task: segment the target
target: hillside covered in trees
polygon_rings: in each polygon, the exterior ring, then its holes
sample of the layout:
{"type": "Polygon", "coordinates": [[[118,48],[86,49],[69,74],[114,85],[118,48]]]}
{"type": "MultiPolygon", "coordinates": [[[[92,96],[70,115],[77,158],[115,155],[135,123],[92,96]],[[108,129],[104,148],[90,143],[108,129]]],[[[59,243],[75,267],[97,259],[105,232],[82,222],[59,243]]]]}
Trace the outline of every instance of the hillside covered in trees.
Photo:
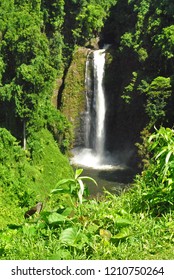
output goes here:
{"type": "Polygon", "coordinates": [[[173,129],[174,115],[174,0],[22,0],[0,0],[0,209],[1,213],[0,222],[0,259],[13,259],[90,259],[173,258],[173,252],[174,166],[174,134],[173,129]],[[136,146],[136,159],[131,159],[133,164],[141,163],[142,173],[135,178],[134,186],[129,193],[119,197],[106,193],[102,201],[90,200],[80,204],[84,195],[81,174],[82,170],[77,170],[74,176],[68,157],[75,142],[75,135],[82,101],[77,102],[79,94],[84,91],[83,84],[87,49],[101,48],[105,43],[110,45],[107,53],[105,83],[107,95],[107,137],[106,145],[109,152],[129,146],[133,150],[136,146]],[[24,221],[24,212],[38,201],[44,201],[43,215],[24,221]],[[165,254],[161,254],[161,246],[166,248],[165,254]],[[154,240],[158,240],[158,246],[154,247],[154,240]],[[16,247],[18,243],[23,244],[21,248],[16,247]],[[29,249],[33,243],[33,251],[29,249]],[[105,213],[106,206],[109,214],[105,213]],[[142,230],[149,227],[149,231],[142,230]],[[54,189],[53,195],[49,193],[54,189]]]}
{"type": "MultiPolygon", "coordinates": [[[[127,1],[60,1],[23,1],[1,1],[1,113],[1,126],[8,130],[24,145],[24,137],[45,126],[52,132],[59,142],[62,151],[66,150],[71,141],[71,136],[69,130],[69,125],[60,111],[54,109],[51,103],[51,98],[61,82],[65,77],[72,59],[73,53],[77,46],[90,46],[92,39],[99,38],[99,44],[108,43],[112,45],[112,51],[109,57],[107,85],[112,94],[108,97],[113,101],[115,95],[116,108],[115,112],[122,118],[126,111],[137,110],[141,117],[141,112],[137,107],[144,108],[143,124],[139,130],[145,126],[151,127],[155,124],[173,125],[173,112],[172,108],[173,98],[173,5],[172,1],[127,1]]],[[[59,94],[56,106],[61,108],[61,94],[59,94]]]]}

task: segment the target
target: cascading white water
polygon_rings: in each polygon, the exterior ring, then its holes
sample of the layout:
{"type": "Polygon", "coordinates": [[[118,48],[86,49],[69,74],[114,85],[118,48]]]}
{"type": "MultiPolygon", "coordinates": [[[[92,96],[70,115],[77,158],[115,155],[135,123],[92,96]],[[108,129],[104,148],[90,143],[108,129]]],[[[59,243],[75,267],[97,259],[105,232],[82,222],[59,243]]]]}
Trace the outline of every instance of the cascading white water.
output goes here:
{"type": "Polygon", "coordinates": [[[105,111],[105,101],[103,81],[104,76],[105,56],[105,49],[101,49],[93,52],[93,63],[91,65],[91,61],[89,57],[91,53],[88,54],[86,64],[85,82],[86,90],[86,110],[85,114],[84,135],[84,148],[81,149],[77,148],[73,150],[74,158],[73,156],[72,162],[83,166],[87,166],[95,168],[101,168],[104,156],[104,145],[105,133],[104,129],[105,111]],[[92,66],[93,67],[93,77],[92,79],[91,74],[90,67],[92,66]]]}
{"type": "Polygon", "coordinates": [[[106,112],[105,103],[104,89],[103,82],[104,75],[105,57],[105,51],[103,48],[102,50],[98,50],[94,52],[94,89],[96,100],[96,132],[95,147],[96,155],[101,162],[104,155],[104,149],[105,131],[105,127],[104,123],[105,119],[105,110],[106,112]]]}
{"type": "MultiPolygon", "coordinates": [[[[105,97],[104,84],[103,84],[105,64],[105,54],[106,48],[93,51],[93,63],[91,63],[91,57],[89,57],[91,53],[88,55],[86,63],[86,73],[85,77],[86,93],[86,110],[85,114],[84,135],[84,148],[76,148],[72,151],[74,155],[72,159],[72,163],[77,165],[89,167],[97,169],[111,169],[115,168],[114,164],[112,161],[111,157],[106,155],[104,147],[105,141],[105,114],[106,110],[105,97]],[[91,76],[91,65],[93,68],[93,79],[91,76]]],[[[116,169],[122,169],[122,166],[117,165],[116,169]]]]}

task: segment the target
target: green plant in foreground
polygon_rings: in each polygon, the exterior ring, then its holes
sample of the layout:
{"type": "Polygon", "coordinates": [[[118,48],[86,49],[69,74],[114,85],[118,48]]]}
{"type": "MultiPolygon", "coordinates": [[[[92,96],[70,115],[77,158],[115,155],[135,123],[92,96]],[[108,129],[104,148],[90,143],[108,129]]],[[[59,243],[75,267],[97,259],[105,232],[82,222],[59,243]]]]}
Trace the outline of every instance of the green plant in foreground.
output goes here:
{"type": "Polygon", "coordinates": [[[146,259],[173,259],[173,252],[174,236],[173,232],[174,226],[173,219],[174,215],[172,212],[157,218],[149,216],[148,213],[130,213],[128,204],[132,198],[128,192],[119,196],[110,193],[105,191],[103,197],[99,200],[92,199],[83,201],[83,204],[76,204],[70,205],[67,199],[69,193],[61,193],[52,197],[50,203],[53,198],[60,197],[55,209],[51,202],[51,210],[48,211],[48,204],[39,217],[24,221],[24,224],[10,225],[0,232],[0,259],[42,259],[56,260],[91,259],[95,260],[98,259],[102,260],[111,259],[115,260],[146,259]]]}
{"type": "Polygon", "coordinates": [[[174,204],[174,142],[174,132],[172,129],[161,127],[159,130],[155,129],[155,131],[149,138],[147,142],[147,146],[148,150],[151,154],[151,158],[148,166],[142,173],[142,175],[137,177],[136,184],[140,189],[140,195],[142,203],[142,207],[149,210],[155,214],[160,214],[168,211],[173,208],[174,204]]]}
{"type": "MultiPolygon", "coordinates": [[[[124,242],[131,233],[129,229],[132,223],[128,213],[122,209],[117,210],[114,206],[116,202],[116,197],[106,192],[101,201],[91,200],[83,200],[83,196],[85,192],[84,180],[90,180],[96,184],[95,180],[89,177],[84,176],[80,176],[83,170],[79,169],[75,171],[74,179],[66,179],[60,180],[53,191],[51,193],[56,196],[51,196],[50,200],[53,201],[56,197],[55,207],[52,206],[51,211],[42,211],[40,218],[35,219],[31,225],[31,222],[24,224],[21,230],[27,236],[31,238],[38,238],[42,236],[45,241],[45,246],[51,242],[55,243],[55,239],[58,240],[58,245],[53,245],[52,254],[51,259],[60,259],[64,258],[79,259],[97,258],[97,254],[102,256],[102,258],[108,258],[112,253],[113,245],[115,249],[119,244],[119,242],[124,242]],[[78,205],[77,201],[81,202],[78,205]]],[[[51,256],[50,251],[48,256],[51,256]]]]}
{"type": "Polygon", "coordinates": [[[67,192],[71,194],[75,194],[75,196],[78,196],[79,201],[82,205],[82,200],[85,189],[85,185],[83,181],[85,180],[89,180],[93,182],[96,186],[97,184],[97,183],[93,178],[86,176],[80,176],[83,171],[83,169],[77,169],[75,172],[75,174],[74,179],[69,178],[67,179],[63,179],[58,182],[56,186],[56,188],[51,191],[51,194],[55,194],[63,192],[63,193],[67,192]]]}

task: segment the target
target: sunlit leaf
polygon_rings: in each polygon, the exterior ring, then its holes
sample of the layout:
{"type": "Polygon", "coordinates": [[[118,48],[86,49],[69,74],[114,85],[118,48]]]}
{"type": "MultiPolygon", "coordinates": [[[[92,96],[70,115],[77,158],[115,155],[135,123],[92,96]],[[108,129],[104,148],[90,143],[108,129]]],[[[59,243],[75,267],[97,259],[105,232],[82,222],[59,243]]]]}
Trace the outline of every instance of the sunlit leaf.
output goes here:
{"type": "Polygon", "coordinates": [[[76,181],[73,179],[67,178],[69,179],[63,179],[59,181],[56,185],[56,188],[62,185],[70,183],[74,183],[76,181]]]}
{"type": "Polygon", "coordinates": [[[129,236],[130,236],[130,232],[128,228],[125,228],[123,229],[117,234],[113,236],[112,235],[112,239],[123,239],[129,236]]]}
{"type": "Polygon", "coordinates": [[[79,182],[80,188],[78,194],[79,200],[82,205],[82,199],[85,187],[84,188],[84,184],[81,179],[78,179],[78,184],[79,182]]]}
{"type": "Polygon", "coordinates": [[[108,230],[102,229],[101,228],[99,232],[100,234],[100,235],[104,240],[109,241],[110,240],[112,235],[110,231],[108,230]]]}
{"type": "Polygon", "coordinates": [[[77,169],[75,172],[75,179],[76,179],[80,176],[83,171],[83,169],[77,169]]]}
{"type": "Polygon", "coordinates": [[[68,207],[63,211],[62,215],[64,216],[68,216],[72,214],[73,210],[73,208],[69,207],[68,207]]]}
{"type": "Polygon", "coordinates": [[[157,154],[156,159],[160,157],[161,155],[167,151],[167,147],[163,147],[163,149],[157,154]]]}
{"type": "Polygon", "coordinates": [[[61,222],[63,222],[67,219],[66,218],[65,216],[60,214],[56,212],[51,213],[48,217],[48,223],[51,224],[57,224],[61,222]]]}
{"type": "Polygon", "coordinates": [[[97,184],[97,183],[93,178],[86,176],[81,176],[80,179],[83,180],[88,180],[92,181],[96,186],[97,184]]]}
{"type": "Polygon", "coordinates": [[[99,227],[99,226],[93,223],[91,224],[89,224],[87,228],[90,233],[93,233],[97,231],[99,227]]]}
{"type": "Polygon", "coordinates": [[[124,215],[128,215],[128,212],[122,208],[118,211],[119,214],[124,215]]]}
{"type": "Polygon", "coordinates": [[[174,151],[169,151],[166,157],[165,161],[166,165],[169,161],[170,157],[173,152],[174,151]]]}
{"type": "Polygon", "coordinates": [[[67,192],[69,190],[69,186],[66,186],[67,185],[65,184],[75,183],[74,179],[64,179],[60,180],[56,185],[56,188],[51,191],[51,194],[56,193],[67,192]],[[62,185],[66,185],[64,186],[62,185]]]}
{"type": "Polygon", "coordinates": [[[60,235],[59,240],[60,242],[68,245],[74,245],[76,243],[80,230],[75,227],[71,227],[73,228],[68,228],[62,231],[60,235]]]}
{"type": "Polygon", "coordinates": [[[131,221],[127,219],[120,218],[120,219],[115,220],[115,222],[116,226],[121,227],[129,226],[131,223],[131,221]]]}
{"type": "Polygon", "coordinates": [[[34,236],[35,235],[37,230],[35,226],[31,225],[26,225],[24,226],[23,227],[23,233],[26,235],[34,236]]]}

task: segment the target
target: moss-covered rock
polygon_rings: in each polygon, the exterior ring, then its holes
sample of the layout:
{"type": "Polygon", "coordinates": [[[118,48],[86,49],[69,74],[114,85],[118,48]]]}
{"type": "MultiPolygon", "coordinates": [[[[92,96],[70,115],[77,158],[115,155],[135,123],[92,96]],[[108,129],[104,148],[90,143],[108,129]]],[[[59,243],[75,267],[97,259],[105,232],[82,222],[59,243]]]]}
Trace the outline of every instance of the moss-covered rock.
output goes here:
{"type": "Polygon", "coordinates": [[[80,132],[81,122],[83,118],[83,114],[85,109],[86,100],[85,89],[85,72],[86,58],[89,51],[89,49],[88,49],[80,47],[75,49],[70,66],[67,73],[64,83],[65,84],[62,96],[62,107],[61,109],[63,113],[67,116],[68,120],[72,123],[73,127],[74,139],[74,145],[79,145],[81,141],[79,138],[80,138],[80,132]]]}

